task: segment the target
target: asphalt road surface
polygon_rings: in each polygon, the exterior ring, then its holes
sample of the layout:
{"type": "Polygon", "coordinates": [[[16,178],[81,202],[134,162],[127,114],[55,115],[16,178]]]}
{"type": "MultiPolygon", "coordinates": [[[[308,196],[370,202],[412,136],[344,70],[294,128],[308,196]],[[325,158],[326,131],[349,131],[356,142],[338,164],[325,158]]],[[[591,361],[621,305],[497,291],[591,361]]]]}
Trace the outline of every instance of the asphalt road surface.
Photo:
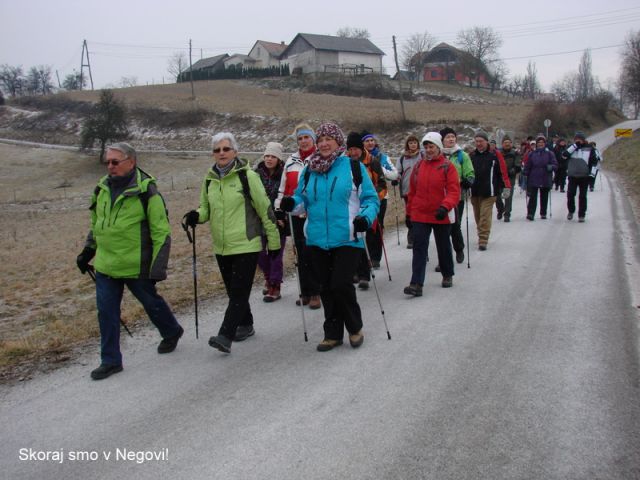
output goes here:
{"type": "MultiPolygon", "coordinates": [[[[392,339],[388,341],[374,288],[357,294],[364,314],[365,345],[356,350],[347,345],[322,354],[314,349],[322,337],[322,311],[305,311],[310,342],[304,342],[300,312],[293,303],[298,291],[293,278],[285,282],[282,301],[265,305],[256,287],[252,299],[257,335],[233,346],[230,356],[208,347],[207,338],[217,332],[225,304],[222,300],[201,303],[200,340],[195,339],[192,313],[178,317],[188,330],[174,353],[160,356],[154,351],[159,338],[151,328],[123,341],[125,371],[103,381],[90,381],[89,371],[98,365],[98,348],[70,366],[1,391],[0,477],[10,479],[373,479],[640,479],[640,397],[638,360],[639,242],[629,205],[612,176],[604,174],[590,197],[586,223],[566,220],[566,196],[552,192],[552,219],[525,221],[525,196],[516,190],[511,224],[494,221],[488,251],[478,252],[473,219],[469,218],[471,262],[457,265],[453,288],[443,290],[430,262],[423,298],[408,298],[401,292],[410,279],[411,251],[390,232],[385,236],[392,280],[388,279],[384,262],[375,278],[392,339]]],[[[595,137],[601,147],[613,138],[610,131],[595,137]]],[[[387,224],[395,224],[395,211],[387,211],[387,224]]]]}

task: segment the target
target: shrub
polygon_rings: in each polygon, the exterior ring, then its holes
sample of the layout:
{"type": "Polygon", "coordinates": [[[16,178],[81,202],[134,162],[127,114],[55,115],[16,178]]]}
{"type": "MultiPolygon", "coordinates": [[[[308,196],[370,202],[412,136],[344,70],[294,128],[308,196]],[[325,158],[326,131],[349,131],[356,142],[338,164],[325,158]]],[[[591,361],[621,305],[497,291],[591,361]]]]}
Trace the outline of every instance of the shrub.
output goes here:
{"type": "Polygon", "coordinates": [[[137,107],[131,111],[131,115],[139,121],[141,125],[149,127],[168,128],[172,129],[179,128],[197,127],[203,124],[208,117],[208,113],[205,109],[197,108],[176,111],[172,110],[165,110],[153,107],[137,107]]]}

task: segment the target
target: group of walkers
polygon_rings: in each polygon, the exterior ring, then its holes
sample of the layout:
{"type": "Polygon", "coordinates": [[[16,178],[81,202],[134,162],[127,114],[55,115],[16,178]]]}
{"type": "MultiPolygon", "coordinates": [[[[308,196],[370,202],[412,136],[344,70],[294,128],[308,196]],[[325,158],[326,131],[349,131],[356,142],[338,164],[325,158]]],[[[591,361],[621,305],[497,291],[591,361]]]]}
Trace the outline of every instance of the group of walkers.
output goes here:
{"type": "MultiPolygon", "coordinates": [[[[471,203],[477,227],[479,251],[488,249],[494,203],[498,210],[498,218],[510,222],[513,190],[519,173],[526,178],[529,197],[527,218],[533,220],[540,191],[541,218],[545,218],[552,171],[556,172],[555,185],[564,189],[561,166],[567,163],[569,220],[573,217],[575,190],[580,189],[578,217],[584,220],[589,175],[596,171],[599,157],[580,132],[566,151],[560,143],[549,147],[543,135],[535,138],[535,147],[517,151],[507,136],[502,141],[502,148],[493,148],[485,131],[475,133],[473,149],[468,153],[458,145],[456,132],[451,127],[419,137],[407,136],[403,153],[394,164],[381,150],[376,137],[368,131],[344,133],[337,124],[326,122],[315,129],[300,123],[293,132],[299,149],[286,158],[281,143],[268,142],[262,158],[254,168],[238,156],[239,149],[233,133],[222,132],[212,136],[213,165],[202,180],[199,207],[184,214],[183,227],[194,234],[197,226],[208,222],[217,261],[229,301],[217,334],[209,338],[209,346],[229,354],[233,343],[242,341],[256,334],[249,300],[257,268],[264,274],[263,302],[280,301],[285,243],[291,236],[296,260],[299,292],[298,307],[303,308],[324,309],[324,338],[317,346],[317,351],[328,351],[344,343],[345,331],[353,349],[364,343],[363,322],[355,288],[368,290],[372,269],[379,269],[384,249],[384,220],[389,190],[398,188],[406,210],[407,247],[412,249],[412,273],[404,294],[415,297],[423,295],[430,235],[434,235],[443,289],[453,286],[454,264],[465,262],[465,242],[461,226],[465,204],[471,203]]],[[[95,277],[98,317],[101,336],[101,365],[90,373],[96,381],[123,370],[120,348],[120,305],[125,284],[142,305],[162,337],[157,353],[173,352],[184,332],[164,299],[157,292],[155,283],[165,279],[171,241],[166,207],[153,178],[138,167],[136,151],[127,143],[116,143],[106,148],[107,174],[99,182],[91,198],[91,226],[84,249],[76,260],[80,271],[95,277]]]]}

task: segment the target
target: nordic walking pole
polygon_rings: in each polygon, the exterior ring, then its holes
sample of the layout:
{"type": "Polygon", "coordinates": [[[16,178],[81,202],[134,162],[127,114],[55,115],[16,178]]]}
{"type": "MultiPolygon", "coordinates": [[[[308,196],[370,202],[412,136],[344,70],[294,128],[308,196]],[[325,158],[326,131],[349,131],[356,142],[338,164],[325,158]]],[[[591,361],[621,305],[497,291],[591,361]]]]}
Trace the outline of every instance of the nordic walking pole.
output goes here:
{"type": "MultiPolygon", "coordinates": [[[[93,281],[95,284],[96,282],[96,278],[94,268],[92,265],[88,265],[87,272],[93,281]]],[[[122,319],[121,317],[120,319],[120,323],[124,328],[129,335],[129,336],[133,338],[131,331],[129,330],[127,326],[122,319]]]]}
{"type": "Polygon", "coordinates": [[[303,325],[304,337],[305,342],[308,342],[308,339],[303,301],[302,296],[301,284],[299,259],[297,250],[295,244],[295,236],[294,232],[292,219],[292,215],[288,214],[289,219],[289,223],[292,241],[292,248],[294,256],[294,263],[297,270],[297,281],[299,297],[299,301],[301,310],[302,320],[303,325]]]}
{"type": "Polygon", "coordinates": [[[192,231],[190,234],[189,228],[185,222],[183,217],[182,226],[186,233],[189,241],[192,245],[192,267],[194,287],[194,301],[195,323],[195,327],[196,339],[198,339],[198,305],[197,282],[197,266],[196,247],[195,226],[191,227],[192,231]]]}
{"type": "MultiPolygon", "coordinates": [[[[383,233],[384,231],[381,227],[381,243],[385,260],[386,266],[387,268],[389,281],[392,281],[388,259],[386,251],[385,242],[384,244],[383,233]]],[[[380,229],[380,225],[378,222],[378,226],[380,229]]],[[[366,244],[366,240],[365,238],[365,242],[366,244]]]]}
{"type": "MultiPolygon", "coordinates": [[[[396,185],[393,185],[394,195],[395,214],[396,224],[397,240],[397,244],[400,245],[399,226],[398,205],[398,199],[397,194],[396,185]]],[[[386,256],[386,251],[385,253],[385,258],[386,256]]],[[[383,246],[384,248],[384,243],[383,246]]]]}
{"type": "Polygon", "coordinates": [[[383,321],[386,331],[388,339],[391,340],[391,337],[386,320],[384,311],[379,294],[376,283],[375,279],[375,275],[368,248],[366,243],[366,239],[361,236],[358,237],[357,233],[354,232],[357,238],[363,239],[364,246],[366,254],[369,267],[370,273],[376,294],[377,300],[379,304],[383,321]]]}
{"type": "Polygon", "coordinates": [[[469,234],[469,212],[468,201],[469,195],[467,191],[465,194],[465,201],[466,219],[467,249],[467,264],[469,270],[470,268],[470,255],[469,234]]]}

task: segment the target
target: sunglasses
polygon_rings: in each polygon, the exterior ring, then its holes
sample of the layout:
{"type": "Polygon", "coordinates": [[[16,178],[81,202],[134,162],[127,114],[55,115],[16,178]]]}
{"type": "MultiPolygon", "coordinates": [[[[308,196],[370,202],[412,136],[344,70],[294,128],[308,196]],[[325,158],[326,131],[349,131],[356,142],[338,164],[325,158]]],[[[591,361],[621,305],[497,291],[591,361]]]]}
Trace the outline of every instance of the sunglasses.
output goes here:
{"type": "Polygon", "coordinates": [[[128,158],[126,158],[122,160],[110,160],[108,159],[106,163],[108,165],[118,166],[120,164],[130,159],[128,158]]]}
{"type": "Polygon", "coordinates": [[[225,152],[229,152],[229,151],[233,150],[233,148],[227,146],[220,148],[221,147],[215,148],[213,149],[213,153],[220,153],[221,151],[225,152]]]}

